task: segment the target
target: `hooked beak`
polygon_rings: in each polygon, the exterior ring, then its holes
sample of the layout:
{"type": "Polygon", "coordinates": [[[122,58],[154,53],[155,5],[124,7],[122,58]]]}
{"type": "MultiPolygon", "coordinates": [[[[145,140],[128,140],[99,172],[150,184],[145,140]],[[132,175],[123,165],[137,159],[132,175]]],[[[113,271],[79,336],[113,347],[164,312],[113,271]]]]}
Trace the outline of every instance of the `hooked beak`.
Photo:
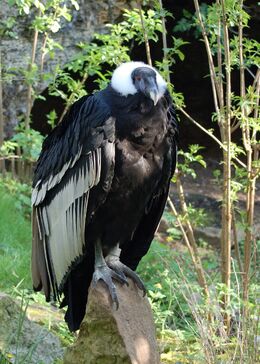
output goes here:
{"type": "Polygon", "coordinates": [[[149,97],[153,100],[154,104],[154,106],[156,105],[159,99],[158,90],[158,89],[154,90],[151,90],[149,93],[149,97]]]}
{"type": "Polygon", "coordinates": [[[159,99],[159,92],[157,84],[154,78],[155,77],[147,77],[140,79],[138,82],[137,89],[142,92],[142,93],[153,101],[154,105],[156,105],[159,99]]]}

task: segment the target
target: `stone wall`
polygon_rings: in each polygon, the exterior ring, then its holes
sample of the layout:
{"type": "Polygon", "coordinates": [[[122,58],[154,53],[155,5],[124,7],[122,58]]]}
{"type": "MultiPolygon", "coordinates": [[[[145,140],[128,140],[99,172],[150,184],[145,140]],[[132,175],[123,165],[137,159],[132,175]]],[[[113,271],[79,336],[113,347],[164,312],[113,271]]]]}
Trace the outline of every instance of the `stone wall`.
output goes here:
{"type": "MultiPolygon", "coordinates": [[[[81,41],[86,42],[91,40],[95,32],[106,32],[106,23],[112,23],[117,22],[125,8],[133,7],[135,3],[130,0],[109,0],[103,1],[87,0],[78,0],[80,11],[72,10],[72,21],[64,23],[62,28],[59,32],[55,34],[55,40],[64,46],[64,51],[56,51],[56,55],[55,59],[51,60],[46,59],[44,71],[51,72],[57,64],[63,65],[71,59],[77,51],[76,44],[81,41]]],[[[11,16],[15,16],[17,20],[13,30],[17,33],[17,38],[12,38],[6,35],[2,36],[1,43],[2,65],[4,70],[11,67],[22,67],[27,68],[28,60],[31,56],[33,35],[29,27],[29,18],[25,16],[19,16],[16,8],[8,6],[8,0],[1,0],[0,17],[2,23],[11,16]]],[[[19,115],[24,114],[26,106],[26,87],[21,77],[18,73],[10,83],[4,82],[3,87],[4,119],[6,136],[10,136],[13,128],[18,122],[19,115]]],[[[38,52],[35,58],[39,57],[39,50],[42,45],[43,34],[39,34],[39,39],[38,52]]],[[[41,92],[47,87],[47,82],[41,82],[37,91],[41,92]]]]}

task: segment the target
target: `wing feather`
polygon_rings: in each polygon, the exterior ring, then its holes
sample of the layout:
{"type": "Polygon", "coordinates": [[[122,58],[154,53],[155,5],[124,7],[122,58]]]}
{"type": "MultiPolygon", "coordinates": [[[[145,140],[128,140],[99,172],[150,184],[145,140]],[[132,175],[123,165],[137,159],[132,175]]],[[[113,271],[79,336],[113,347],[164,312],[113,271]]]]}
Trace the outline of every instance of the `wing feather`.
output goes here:
{"type": "Polygon", "coordinates": [[[45,144],[36,169],[36,174],[32,196],[33,212],[33,235],[32,266],[33,284],[36,291],[43,287],[47,300],[52,295],[54,299],[58,298],[63,289],[67,276],[75,263],[84,254],[85,242],[85,232],[86,216],[92,212],[88,210],[89,195],[92,188],[100,183],[101,178],[108,178],[101,173],[102,163],[111,164],[114,157],[114,147],[112,148],[113,152],[108,154],[111,161],[103,161],[100,155],[105,155],[104,150],[114,145],[114,119],[110,117],[105,107],[97,102],[93,104],[93,99],[88,103],[85,98],[85,104],[81,104],[77,114],[76,109],[70,114],[73,118],[69,121],[65,120],[68,126],[61,125],[45,144]],[[63,146],[70,147],[73,151],[70,156],[67,150],[58,157],[56,153],[62,153],[63,146]],[[75,138],[78,142],[77,151],[75,144],[75,138]],[[74,134],[70,135],[73,130],[74,134]]]}
{"type": "Polygon", "coordinates": [[[83,254],[83,248],[85,244],[85,220],[87,213],[87,203],[89,190],[94,186],[99,183],[100,178],[101,162],[100,156],[101,152],[101,147],[90,153],[86,156],[86,163],[81,163],[81,166],[77,168],[77,173],[73,174],[63,187],[54,197],[48,205],[37,205],[36,209],[41,228],[41,236],[44,236],[43,242],[45,259],[47,263],[47,267],[49,278],[52,283],[52,291],[57,292],[62,290],[62,282],[68,270],[75,260],[83,254]],[[48,262],[51,258],[52,267],[48,267],[48,262]],[[52,271],[53,280],[51,278],[50,271],[52,271]]]}

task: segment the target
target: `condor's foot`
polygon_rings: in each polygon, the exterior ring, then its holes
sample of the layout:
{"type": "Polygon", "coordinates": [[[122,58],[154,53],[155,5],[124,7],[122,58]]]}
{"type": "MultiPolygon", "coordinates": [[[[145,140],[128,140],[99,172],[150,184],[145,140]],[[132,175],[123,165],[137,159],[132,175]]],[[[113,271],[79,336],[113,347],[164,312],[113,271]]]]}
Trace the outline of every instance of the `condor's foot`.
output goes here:
{"type": "Polygon", "coordinates": [[[93,283],[94,287],[97,285],[98,281],[102,280],[106,285],[108,288],[112,301],[116,308],[117,310],[119,306],[119,304],[116,292],[116,288],[114,284],[112,279],[114,279],[122,284],[128,284],[127,279],[122,276],[115,271],[111,269],[105,264],[98,266],[95,267],[95,271],[93,275],[93,283]]]}
{"type": "Polygon", "coordinates": [[[121,277],[122,279],[126,280],[126,276],[127,277],[131,278],[138,288],[143,291],[143,296],[147,295],[146,294],[146,289],[142,281],[136,273],[128,267],[121,262],[120,262],[119,258],[107,256],[109,257],[106,258],[106,262],[108,266],[112,270],[117,273],[117,275],[121,277]]]}

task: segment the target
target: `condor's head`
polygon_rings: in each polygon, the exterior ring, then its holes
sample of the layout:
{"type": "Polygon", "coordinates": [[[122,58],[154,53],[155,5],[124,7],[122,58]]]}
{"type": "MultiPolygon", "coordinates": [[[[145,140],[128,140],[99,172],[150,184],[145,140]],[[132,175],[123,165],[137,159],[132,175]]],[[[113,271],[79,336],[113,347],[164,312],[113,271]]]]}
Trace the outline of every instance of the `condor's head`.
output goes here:
{"type": "Polygon", "coordinates": [[[126,62],[119,66],[114,72],[112,76],[111,83],[112,88],[116,91],[123,96],[133,95],[137,93],[141,93],[152,100],[155,106],[165,92],[167,87],[166,83],[157,70],[150,66],[142,62],[126,62]]]}

